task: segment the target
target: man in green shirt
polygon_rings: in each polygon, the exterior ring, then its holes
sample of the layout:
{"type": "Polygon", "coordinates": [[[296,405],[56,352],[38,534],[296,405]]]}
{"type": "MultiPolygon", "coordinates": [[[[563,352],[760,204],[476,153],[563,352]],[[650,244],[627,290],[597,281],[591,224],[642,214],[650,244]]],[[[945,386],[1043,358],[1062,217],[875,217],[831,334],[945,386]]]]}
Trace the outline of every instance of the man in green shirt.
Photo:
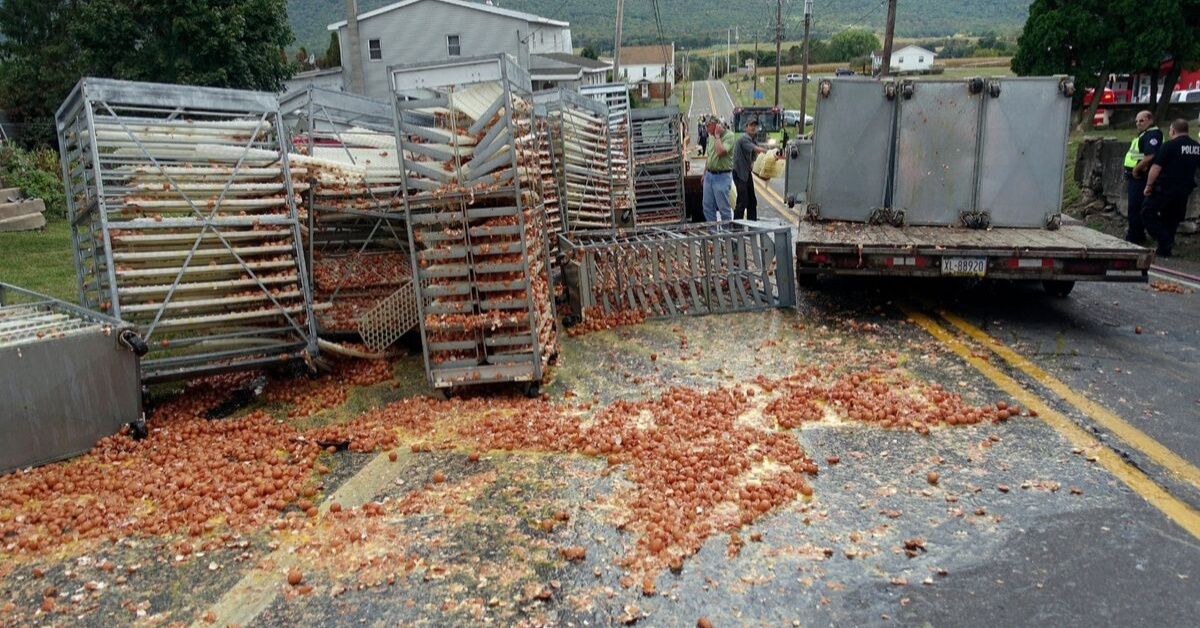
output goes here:
{"type": "Polygon", "coordinates": [[[709,121],[708,130],[709,138],[706,154],[706,171],[703,177],[703,198],[702,205],[706,221],[733,220],[733,214],[729,199],[730,191],[733,185],[733,177],[732,172],[737,135],[714,118],[709,121]]]}

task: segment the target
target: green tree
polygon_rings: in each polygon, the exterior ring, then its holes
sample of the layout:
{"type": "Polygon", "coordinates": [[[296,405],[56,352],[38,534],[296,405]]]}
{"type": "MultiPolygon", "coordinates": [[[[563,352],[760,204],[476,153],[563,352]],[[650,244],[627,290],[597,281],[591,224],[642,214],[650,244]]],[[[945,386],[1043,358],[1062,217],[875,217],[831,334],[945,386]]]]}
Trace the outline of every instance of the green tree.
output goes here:
{"type": "Polygon", "coordinates": [[[340,45],[337,30],[330,33],[330,40],[324,56],[319,63],[322,68],[330,68],[341,66],[340,51],[340,45]]]}
{"type": "Polygon", "coordinates": [[[1070,74],[1080,88],[1077,92],[1082,98],[1084,87],[1095,89],[1095,94],[1081,121],[1081,126],[1091,123],[1110,72],[1126,68],[1130,63],[1125,36],[1141,36],[1126,28],[1132,3],[1128,0],[1035,0],[1031,6],[1029,16],[1018,42],[1018,47],[1011,64],[1013,71],[1019,75],[1070,74]]]}
{"type": "Polygon", "coordinates": [[[593,60],[597,60],[599,55],[595,49],[591,46],[585,46],[580,52],[580,56],[593,60]]]}
{"type": "Polygon", "coordinates": [[[278,91],[294,69],[279,53],[293,38],[286,16],[285,0],[224,0],[218,3],[199,0],[158,0],[151,2],[136,0],[88,0],[83,6],[75,36],[80,41],[89,73],[135,80],[278,91]]]}
{"type": "Polygon", "coordinates": [[[1163,78],[1164,89],[1159,94],[1156,85],[1151,94],[1156,115],[1159,120],[1165,120],[1173,88],[1183,69],[1196,67],[1200,61],[1200,0],[1141,0],[1135,9],[1126,16],[1123,29],[1132,35],[1112,44],[1119,54],[1129,61],[1125,71],[1153,70],[1156,79],[1160,61],[1169,55],[1176,62],[1163,78]]]}
{"type": "MultiPolygon", "coordinates": [[[[72,38],[64,36],[78,7],[76,0],[0,0],[0,105],[14,120],[26,122],[46,122],[81,74],[78,47],[72,38]]],[[[52,129],[46,125],[47,138],[52,129]]]]}
{"type": "Polygon", "coordinates": [[[154,0],[0,0],[0,105],[20,121],[45,124],[44,141],[51,139],[53,112],[82,76],[100,76],[136,80],[278,91],[294,67],[282,52],[293,36],[287,22],[285,0],[154,0]]]}
{"type": "Polygon", "coordinates": [[[844,61],[860,57],[868,56],[874,51],[880,48],[879,38],[873,32],[863,29],[850,29],[835,34],[829,41],[831,55],[838,61],[844,61]]]}

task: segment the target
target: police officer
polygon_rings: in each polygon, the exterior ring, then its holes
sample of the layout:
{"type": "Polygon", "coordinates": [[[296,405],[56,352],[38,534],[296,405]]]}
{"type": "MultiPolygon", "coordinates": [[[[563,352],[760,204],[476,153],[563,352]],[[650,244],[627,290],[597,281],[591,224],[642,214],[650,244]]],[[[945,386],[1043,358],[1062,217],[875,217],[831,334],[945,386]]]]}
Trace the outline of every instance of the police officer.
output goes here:
{"type": "Polygon", "coordinates": [[[1129,243],[1144,244],[1146,240],[1146,231],[1143,218],[1145,177],[1155,153],[1163,142],[1162,132],[1154,124],[1153,114],[1149,111],[1142,111],[1137,114],[1135,122],[1139,135],[1132,140],[1124,160],[1125,179],[1127,184],[1128,216],[1128,228],[1125,238],[1129,243]]]}
{"type": "Polygon", "coordinates": [[[1146,199],[1144,208],[1145,226],[1157,243],[1156,255],[1160,257],[1171,257],[1175,231],[1185,216],[1189,195],[1196,186],[1195,178],[1197,170],[1200,166],[1200,144],[1189,136],[1189,126],[1187,120],[1181,118],[1174,121],[1170,126],[1170,140],[1164,143],[1155,154],[1146,181],[1144,192],[1146,199]]]}

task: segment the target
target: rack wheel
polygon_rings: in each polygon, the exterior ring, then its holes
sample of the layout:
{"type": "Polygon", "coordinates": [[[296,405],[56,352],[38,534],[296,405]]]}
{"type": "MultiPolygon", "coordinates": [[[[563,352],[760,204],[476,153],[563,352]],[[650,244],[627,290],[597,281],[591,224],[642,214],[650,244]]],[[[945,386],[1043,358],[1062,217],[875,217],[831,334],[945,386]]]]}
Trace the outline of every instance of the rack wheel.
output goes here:
{"type": "Polygon", "coordinates": [[[578,322],[574,316],[575,315],[567,315],[562,317],[562,324],[564,328],[568,328],[574,326],[578,322]]]}
{"type": "Polygon", "coordinates": [[[553,352],[548,358],[548,365],[557,365],[557,361],[559,356],[559,352],[553,352]]]}
{"type": "Polygon", "coordinates": [[[533,399],[539,397],[541,393],[540,388],[540,382],[532,382],[527,384],[525,390],[525,395],[529,398],[533,399]]]}
{"type": "Polygon", "coordinates": [[[148,436],[148,429],[144,416],[137,420],[129,423],[130,432],[134,440],[142,440],[148,436]]]}
{"type": "Polygon", "coordinates": [[[448,401],[454,397],[454,391],[453,387],[448,387],[444,388],[436,389],[435,392],[436,396],[442,400],[448,401]]]}

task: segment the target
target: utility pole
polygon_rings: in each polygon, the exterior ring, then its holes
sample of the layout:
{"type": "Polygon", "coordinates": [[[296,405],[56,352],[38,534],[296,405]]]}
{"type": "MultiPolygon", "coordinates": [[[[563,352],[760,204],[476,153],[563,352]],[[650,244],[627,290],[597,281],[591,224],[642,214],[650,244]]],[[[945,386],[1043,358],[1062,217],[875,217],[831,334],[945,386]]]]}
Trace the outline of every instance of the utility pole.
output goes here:
{"type": "Polygon", "coordinates": [[[897,0],[888,0],[888,9],[885,34],[884,48],[882,52],[881,67],[880,77],[887,77],[890,72],[890,61],[892,53],[897,5],[897,0]]]}
{"type": "Polygon", "coordinates": [[[730,59],[732,48],[732,29],[727,27],[727,48],[725,72],[727,74],[729,74],[731,69],[731,63],[730,59]]]}
{"type": "Polygon", "coordinates": [[[361,44],[358,25],[358,12],[356,0],[345,0],[347,20],[347,38],[346,47],[350,69],[350,81],[348,92],[355,94],[365,94],[365,84],[363,68],[361,44]]]}
{"type": "Polygon", "coordinates": [[[613,65],[613,82],[624,82],[620,77],[620,54],[622,35],[623,12],[624,0],[617,0],[614,48],[613,65]]]}
{"type": "Polygon", "coordinates": [[[779,107],[780,95],[780,79],[782,30],[782,0],[777,0],[776,23],[776,50],[774,104],[775,109],[779,107]]]}
{"type": "MultiPolygon", "coordinates": [[[[752,96],[757,93],[758,79],[759,51],[759,34],[756,29],[755,34],[754,74],[753,79],[752,96]]],[[[757,98],[753,98],[756,105],[757,103],[757,98]]]]}
{"type": "Polygon", "coordinates": [[[802,73],[801,99],[800,110],[800,130],[799,135],[804,135],[806,128],[807,95],[809,76],[809,39],[813,4],[813,0],[806,0],[804,12],[804,30],[802,46],[802,62],[803,66],[802,73]]]}

